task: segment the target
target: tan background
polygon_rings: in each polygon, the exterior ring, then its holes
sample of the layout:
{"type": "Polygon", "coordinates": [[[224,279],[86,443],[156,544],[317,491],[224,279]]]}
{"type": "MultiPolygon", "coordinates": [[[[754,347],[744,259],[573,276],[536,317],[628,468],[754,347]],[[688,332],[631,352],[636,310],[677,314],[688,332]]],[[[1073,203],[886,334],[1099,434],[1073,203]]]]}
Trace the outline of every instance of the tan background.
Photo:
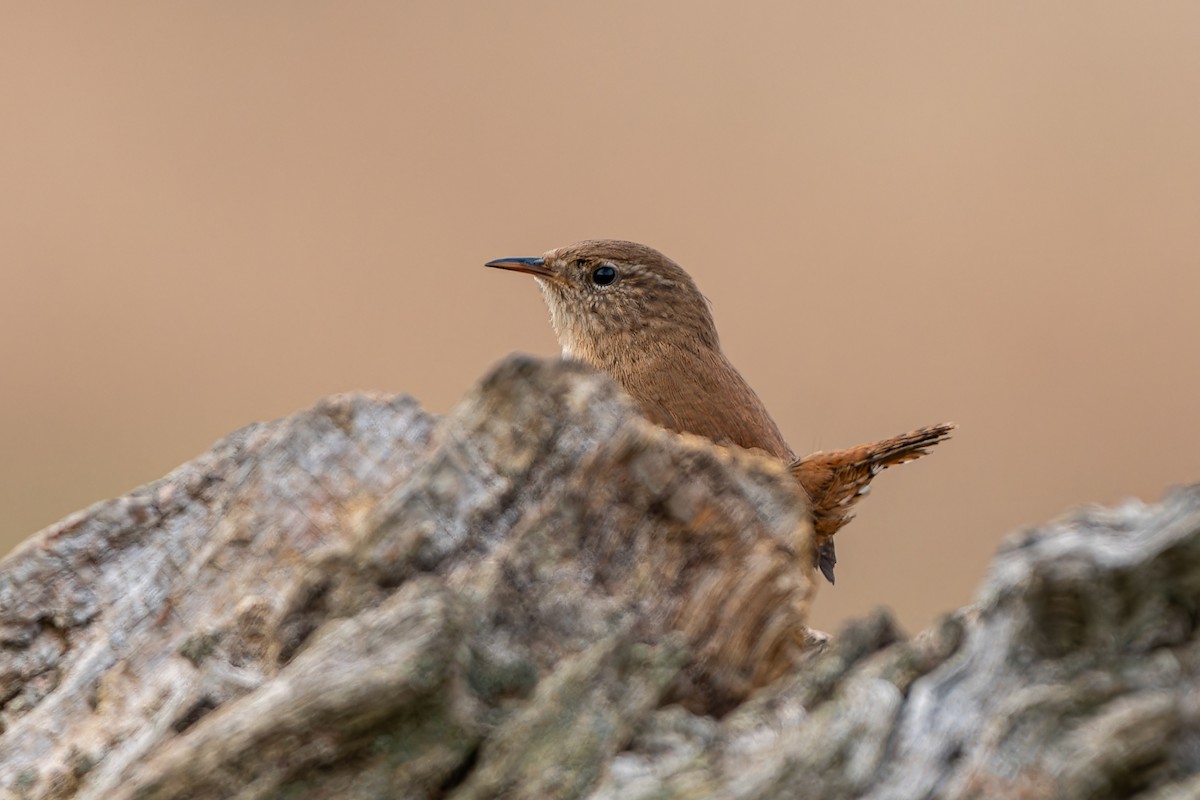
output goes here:
{"type": "Polygon", "coordinates": [[[690,269],[713,302],[725,345],[799,450],[837,447],[949,418],[963,430],[933,458],[886,475],[840,543],[840,585],[820,595],[816,622],[827,627],[879,604],[891,605],[911,629],[968,600],[1002,534],[1081,503],[1158,498],[1167,486],[1200,479],[1200,374],[1200,5],[1193,2],[963,3],[693,3],[445,3],[153,2],[6,5],[0,16],[0,537],[5,548],[70,511],[158,477],[237,426],[306,408],[324,393],[371,388],[411,392],[436,411],[446,411],[489,365],[510,351],[555,352],[540,296],[527,278],[480,269],[487,258],[536,253],[584,237],[623,237],[654,244],[690,269]]]}

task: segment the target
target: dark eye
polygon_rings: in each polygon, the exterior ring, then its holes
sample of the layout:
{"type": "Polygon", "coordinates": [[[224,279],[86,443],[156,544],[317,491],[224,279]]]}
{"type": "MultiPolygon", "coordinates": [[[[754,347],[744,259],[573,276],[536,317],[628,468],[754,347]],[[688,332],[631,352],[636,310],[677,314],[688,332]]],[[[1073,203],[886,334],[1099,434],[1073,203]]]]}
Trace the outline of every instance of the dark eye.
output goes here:
{"type": "Polygon", "coordinates": [[[592,280],[594,284],[601,286],[606,286],[611,284],[616,280],[617,274],[616,269],[610,266],[602,266],[595,269],[592,273],[592,280]]]}

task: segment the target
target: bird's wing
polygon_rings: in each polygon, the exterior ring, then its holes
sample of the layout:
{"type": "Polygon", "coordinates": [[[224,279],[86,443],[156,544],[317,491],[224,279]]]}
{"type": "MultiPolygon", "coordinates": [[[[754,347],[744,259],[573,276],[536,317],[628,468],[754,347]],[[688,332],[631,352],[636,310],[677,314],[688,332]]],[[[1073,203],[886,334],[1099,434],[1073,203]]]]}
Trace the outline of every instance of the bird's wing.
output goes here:
{"type": "Polygon", "coordinates": [[[668,368],[659,368],[652,363],[643,366],[637,374],[621,381],[627,390],[641,406],[648,419],[668,429],[704,436],[717,443],[761,450],[786,462],[794,458],[780,431],[751,387],[720,353],[697,355],[676,353],[672,357],[668,368]]]}

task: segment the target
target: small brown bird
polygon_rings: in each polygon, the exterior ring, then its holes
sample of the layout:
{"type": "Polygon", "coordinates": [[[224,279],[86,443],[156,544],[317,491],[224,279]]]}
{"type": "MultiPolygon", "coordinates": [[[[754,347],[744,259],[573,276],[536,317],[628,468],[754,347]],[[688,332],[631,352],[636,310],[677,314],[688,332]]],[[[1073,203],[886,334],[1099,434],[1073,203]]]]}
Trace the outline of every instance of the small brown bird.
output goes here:
{"type": "Polygon", "coordinates": [[[548,305],[553,326],[565,355],[611,374],[638,403],[649,420],[672,430],[702,435],[719,444],[758,449],[784,461],[808,495],[816,540],[816,564],[832,584],[836,559],[832,536],[852,518],[851,507],[868,491],[870,480],[882,469],[924,456],[930,447],[946,439],[954,424],[934,425],[877,442],[828,453],[819,452],[797,459],[759,398],[723,354],[707,301],[682,267],[650,247],[624,240],[588,240],[550,251],[541,257],[502,258],[485,265],[534,275],[548,305]]]}

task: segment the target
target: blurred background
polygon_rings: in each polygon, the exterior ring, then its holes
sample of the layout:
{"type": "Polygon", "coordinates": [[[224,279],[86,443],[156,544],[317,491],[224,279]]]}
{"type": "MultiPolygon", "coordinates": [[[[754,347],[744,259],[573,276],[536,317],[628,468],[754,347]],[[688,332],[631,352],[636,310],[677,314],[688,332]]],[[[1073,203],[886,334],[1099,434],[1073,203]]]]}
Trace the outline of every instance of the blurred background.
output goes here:
{"type": "Polygon", "coordinates": [[[6,4],[0,25],[0,552],[69,512],[159,477],[237,427],[306,408],[324,394],[368,388],[412,393],[433,411],[447,412],[489,366],[511,351],[557,352],[541,299],[532,279],[480,268],[489,258],[536,254],[581,238],[627,238],[651,244],[686,266],[711,300],[724,345],[800,452],[836,448],[952,418],[962,429],[931,458],[885,474],[839,542],[839,583],[819,595],[814,622],[825,629],[884,604],[912,631],[970,599],[1003,535],[1085,503],[1159,498],[1169,486],[1200,480],[1200,6],[1192,2],[836,3],[474,3],[154,2],[6,4]]]}

